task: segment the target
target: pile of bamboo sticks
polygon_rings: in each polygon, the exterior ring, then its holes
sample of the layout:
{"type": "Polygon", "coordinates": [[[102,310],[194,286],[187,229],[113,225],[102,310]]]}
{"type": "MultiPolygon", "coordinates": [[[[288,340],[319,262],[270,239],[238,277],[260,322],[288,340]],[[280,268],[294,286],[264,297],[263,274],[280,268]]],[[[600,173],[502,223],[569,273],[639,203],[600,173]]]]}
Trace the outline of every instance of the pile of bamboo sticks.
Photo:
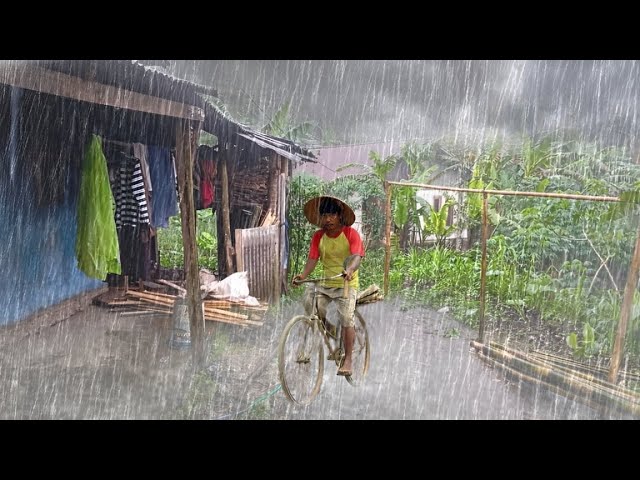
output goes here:
{"type": "MultiPolygon", "coordinates": [[[[243,303],[226,300],[203,300],[204,312],[204,316],[205,320],[215,321],[243,326],[262,326],[264,314],[268,307],[267,305],[253,306],[248,306],[243,303]]],[[[133,290],[127,291],[126,296],[139,301],[144,306],[142,311],[158,313],[172,314],[175,300],[178,296],[155,292],[141,292],[133,290]]],[[[142,310],[138,310],[134,313],[140,313],[142,310]]]]}
{"type": "MultiPolygon", "coordinates": [[[[544,386],[556,393],[583,403],[599,411],[610,409],[622,410],[640,417],[640,393],[620,385],[611,384],[602,373],[597,370],[583,365],[579,367],[572,360],[538,352],[526,353],[492,342],[488,345],[473,341],[471,345],[479,356],[488,363],[519,379],[538,385],[544,386]]],[[[624,377],[628,380],[638,379],[637,375],[624,373],[624,377]]]]}

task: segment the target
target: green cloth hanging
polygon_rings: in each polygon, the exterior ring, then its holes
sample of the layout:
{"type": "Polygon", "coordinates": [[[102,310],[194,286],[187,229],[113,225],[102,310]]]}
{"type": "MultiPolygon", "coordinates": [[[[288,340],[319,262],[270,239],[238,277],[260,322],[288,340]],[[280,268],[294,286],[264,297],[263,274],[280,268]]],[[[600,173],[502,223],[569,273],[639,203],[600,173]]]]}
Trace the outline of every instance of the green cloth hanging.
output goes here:
{"type": "Polygon", "coordinates": [[[75,250],[79,269],[89,277],[105,280],[108,273],[120,274],[121,270],[118,239],[114,217],[115,213],[115,204],[109,181],[106,159],[102,151],[101,138],[93,134],[83,159],[77,216],[78,226],[75,250]]]}

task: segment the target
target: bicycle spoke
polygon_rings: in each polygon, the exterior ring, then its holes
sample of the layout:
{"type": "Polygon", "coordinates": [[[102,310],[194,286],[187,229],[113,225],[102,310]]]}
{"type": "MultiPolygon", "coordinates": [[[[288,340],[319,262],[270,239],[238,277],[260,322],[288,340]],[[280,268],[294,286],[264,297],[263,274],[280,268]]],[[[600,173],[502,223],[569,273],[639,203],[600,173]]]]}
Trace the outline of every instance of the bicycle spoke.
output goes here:
{"type": "Polygon", "coordinates": [[[309,403],[319,392],[324,368],[323,349],[320,336],[312,330],[313,324],[311,320],[303,316],[298,316],[293,318],[285,328],[280,344],[279,353],[279,363],[280,377],[283,389],[288,398],[296,403],[305,404],[309,403]]]}

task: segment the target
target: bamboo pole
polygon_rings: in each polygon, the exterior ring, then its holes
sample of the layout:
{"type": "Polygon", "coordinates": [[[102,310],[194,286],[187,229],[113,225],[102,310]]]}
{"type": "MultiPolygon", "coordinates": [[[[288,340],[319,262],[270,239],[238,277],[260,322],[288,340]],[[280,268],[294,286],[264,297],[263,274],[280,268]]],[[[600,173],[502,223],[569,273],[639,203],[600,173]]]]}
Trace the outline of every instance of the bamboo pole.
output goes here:
{"type": "Polygon", "coordinates": [[[623,356],[626,332],[631,314],[634,294],[637,288],[640,269],[640,226],[637,232],[637,236],[633,255],[626,282],[619,323],[612,352],[609,379],[610,383],[617,383],[618,372],[623,356]]]}
{"type": "MultiPolygon", "coordinates": [[[[558,356],[554,354],[538,351],[532,351],[531,355],[543,361],[547,361],[551,363],[560,364],[587,373],[591,373],[600,377],[608,379],[609,367],[595,365],[583,364],[578,361],[558,356]]],[[[624,370],[619,373],[627,386],[629,382],[640,382],[640,374],[635,373],[624,370]]]]}
{"type": "Polygon", "coordinates": [[[203,365],[206,359],[205,341],[205,324],[201,301],[196,236],[196,213],[193,195],[193,168],[197,142],[200,130],[200,123],[178,122],[176,132],[176,168],[178,175],[178,184],[180,196],[180,210],[182,222],[182,229],[184,256],[186,297],[188,306],[190,325],[190,335],[193,347],[192,351],[194,368],[203,365]]]}
{"type": "Polygon", "coordinates": [[[567,375],[558,372],[547,366],[538,365],[518,357],[505,351],[493,349],[486,345],[472,341],[471,345],[476,351],[480,352],[485,356],[498,361],[504,367],[513,369],[523,376],[531,377],[534,381],[549,383],[560,389],[563,395],[574,394],[581,401],[588,402],[592,401],[603,407],[609,407],[613,405],[620,407],[636,415],[640,414],[640,403],[636,400],[629,401],[629,399],[623,397],[616,391],[612,389],[604,389],[596,385],[591,384],[573,375],[567,375]]]}
{"type": "Polygon", "coordinates": [[[624,387],[618,386],[607,381],[596,374],[576,370],[572,366],[563,365],[556,361],[550,361],[546,359],[541,359],[532,354],[528,354],[493,342],[490,342],[490,348],[510,354],[531,364],[555,370],[560,374],[565,376],[566,378],[580,380],[590,385],[595,389],[602,390],[621,397],[631,402],[640,404],[640,395],[637,393],[624,387]]]}
{"type": "Polygon", "coordinates": [[[479,314],[479,330],[478,341],[482,343],[484,342],[485,323],[485,308],[486,286],[487,253],[488,220],[488,202],[487,193],[484,191],[483,196],[482,225],[482,231],[481,246],[482,250],[481,267],[480,301],[479,314]]]}
{"type": "Polygon", "coordinates": [[[128,291],[127,295],[135,297],[141,300],[146,301],[157,304],[167,305],[172,307],[174,303],[174,299],[159,296],[152,294],[147,294],[142,292],[128,291]]]}
{"type": "Polygon", "coordinates": [[[223,317],[235,318],[236,319],[245,320],[249,318],[248,315],[240,314],[225,310],[220,309],[213,307],[205,307],[205,313],[214,314],[219,315],[223,317]]]}
{"type": "Polygon", "coordinates": [[[426,189],[450,191],[474,193],[485,193],[493,195],[529,196],[536,197],[558,198],[582,200],[613,202],[620,202],[619,197],[583,195],[575,194],[554,193],[548,192],[528,192],[516,191],[494,190],[488,190],[454,187],[442,186],[438,186],[426,184],[388,181],[392,185],[416,187],[426,189]]]}
{"type": "Polygon", "coordinates": [[[167,285],[171,287],[185,295],[186,295],[187,291],[187,290],[180,286],[174,283],[164,279],[158,279],[157,282],[160,283],[167,285]]]}
{"type": "Polygon", "coordinates": [[[517,380],[548,389],[552,392],[565,397],[571,400],[578,401],[597,411],[602,414],[606,414],[606,407],[590,398],[562,388],[542,379],[533,377],[522,372],[514,368],[510,367],[491,357],[486,355],[480,351],[476,351],[476,355],[491,366],[503,372],[509,378],[514,378],[517,380]]]}
{"type": "Polygon", "coordinates": [[[384,292],[385,298],[388,294],[389,286],[389,275],[391,251],[391,195],[392,191],[390,182],[386,181],[384,183],[385,199],[385,249],[384,272],[384,292]]]}

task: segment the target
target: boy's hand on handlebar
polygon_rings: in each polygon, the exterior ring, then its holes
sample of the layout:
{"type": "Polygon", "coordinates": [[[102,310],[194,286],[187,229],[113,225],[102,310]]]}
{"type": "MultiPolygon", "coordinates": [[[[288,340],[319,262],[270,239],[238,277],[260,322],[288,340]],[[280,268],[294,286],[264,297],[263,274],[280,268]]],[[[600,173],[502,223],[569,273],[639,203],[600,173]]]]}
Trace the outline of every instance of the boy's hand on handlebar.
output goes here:
{"type": "Polygon", "coordinates": [[[353,272],[348,269],[343,271],[342,276],[344,277],[346,281],[351,281],[353,277],[353,272]]]}

